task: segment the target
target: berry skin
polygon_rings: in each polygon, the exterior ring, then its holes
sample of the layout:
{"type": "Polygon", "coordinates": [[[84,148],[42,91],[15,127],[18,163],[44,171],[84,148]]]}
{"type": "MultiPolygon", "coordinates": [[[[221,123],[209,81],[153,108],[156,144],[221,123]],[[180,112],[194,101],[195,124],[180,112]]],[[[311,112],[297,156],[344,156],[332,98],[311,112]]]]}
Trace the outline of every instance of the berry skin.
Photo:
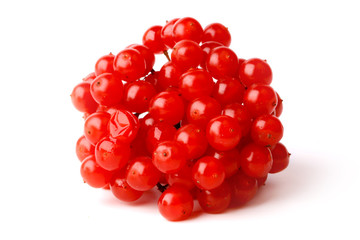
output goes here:
{"type": "Polygon", "coordinates": [[[267,85],[261,84],[253,84],[245,91],[244,98],[244,103],[245,107],[249,110],[253,117],[257,117],[263,115],[271,114],[274,111],[277,104],[277,98],[276,93],[273,89],[273,88],[267,85]]]}
{"type": "Polygon", "coordinates": [[[261,178],[266,176],[272,168],[273,160],[270,150],[267,147],[259,146],[253,143],[250,143],[243,147],[240,153],[240,163],[242,171],[247,175],[251,177],[257,178],[261,178]]]}
{"type": "Polygon", "coordinates": [[[158,79],[157,84],[158,88],[162,91],[164,91],[169,87],[178,87],[179,83],[179,79],[183,72],[177,67],[175,65],[171,60],[163,65],[158,74],[158,79]]]}
{"type": "Polygon", "coordinates": [[[283,135],[283,131],[284,131],[282,124],[278,118],[272,115],[264,115],[255,119],[252,125],[251,130],[251,137],[254,142],[255,143],[262,146],[273,146],[278,143],[281,139],[283,135]]]}
{"type": "Polygon", "coordinates": [[[103,56],[96,62],[95,67],[95,75],[98,76],[104,73],[113,73],[114,69],[113,68],[113,62],[115,57],[111,52],[110,54],[103,56]]]}
{"type": "Polygon", "coordinates": [[[217,159],[213,157],[207,156],[201,158],[197,161],[193,167],[192,174],[192,178],[196,186],[202,189],[209,190],[219,187],[224,181],[225,177],[225,171],[224,167],[221,162],[217,159]]]}
{"type": "Polygon", "coordinates": [[[163,192],[158,201],[158,208],[160,212],[163,217],[170,221],[180,221],[189,218],[192,212],[194,203],[193,202],[193,198],[191,194],[186,189],[179,186],[172,186],[163,192]]]}
{"type": "Polygon", "coordinates": [[[231,188],[228,182],[224,181],[222,185],[214,189],[210,190],[204,190],[198,189],[197,194],[197,199],[201,207],[205,212],[214,214],[223,212],[227,209],[230,204],[231,200],[231,188]]]}
{"type": "Polygon", "coordinates": [[[206,128],[207,123],[213,118],[221,114],[221,106],[218,101],[211,97],[205,96],[192,100],[188,105],[186,113],[186,117],[189,122],[198,125],[199,127],[206,128]]]}
{"type": "Polygon", "coordinates": [[[110,73],[103,73],[95,78],[90,87],[91,94],[97,103],[98,103],[105,106],[113,106],[118,104],[121,103],[123,94],[123,84],[121,80],[117,78],[114,74],[110,73]]]}
{"type": "Polygon", "coordinates": [[[222,115],[225,115],[236,119],[238,122],[241,128],[242,136],[246,136],[249,134],[251,126],[252,126],[252,118],[250,113],[245,106],[240,103],[232,103],[227,105],[223,108],[222,115]]]}
{"type": "Polygon", "coordinates": [[[128,83],[125,85],[124,94],[124,104],[127,109],[132,112],[141,113],[142,113],[147,111],[149,107],[149,103],[152,97],[156,94],[156,90],[155,88],[151,83],[143,81],[133,81],[135,82],[128,83]]]}
{"type": "Polygon", "coordinates": [[[257,179],[246,175],[240,170],[237,174],[230,178],[229,181],[231,187],[232,193],[232,202],[236,205],[243,205],[251,200],[255,195],[258,189],[257,180],[257,179]]]}
{"type": "Polygon", "coordinates": [[[71,99],[74,106],[78,111],[85,113],[92,113],[96,111],[98,107],[98,103],[96,103],[91,94],[90,89],[90,83],[86,81],[87,82],[81,82],[80,84],[76,85],[71,94],[71,99]]]}
{"type": "Polygon", "coordinates": [[[195,185],[192,179],[192,169],[194,164],[192,161],[188,161],[182,169],[176,173],[167,174],[165,175],[166,181],[170,186],[178,185],[188,190],[194,189],[195,185]]]}
{"type": "Polygon", "coordinates": [[[91,85],[91,83],[96,77],[96,76],[95,72],[93,72],[89,74],[84,78],[83,79],[84,82],[89,82],[91,85]]]}
{"type": "Polygon", "coordinates": [[[147,47],[143,45],[137,44],[133,44],[131,45],[130,45],[126,48],[132,48],[139,51],[142,56],[144,57],[146,65],[146,68],[144,74],[145,75],[152,70],[153,67],[155,62],[155,56],[153,52],[147,47]]]}
{"type": "Polygon", "coordinates": [[[228,116],[219,116],[214,118],[208,123],[206,133],[207,138],[210,145],[214,148],[221,151],[225,151],[230,150],[236,147],[239,142],[241,138],[241,129],[239,123],[235,119],[228,116]]]}
{"type": "Polygon", "coordinates": [[[110,182],[110,188],[114,196],[121,201],[130,202],[136,201],[138,199],[143,195],[143,191],[138,191],[129,186],[129,185],[126,181],[126,174],[125,176],[126,171],[122,170],[115,173],[114,174],[110,182]]]}
{"type": "Polygon", "coordinates": [[[138,157],[129,162],[126,173],[126,180],[129,185],[134,189],[138,191],[146,191],[151,189],[158,183],[161,176],[161,172],[152,164],[152,162],[151,158],[147,157],[143,156],[145,157],[138,157]]]}
{"type": "Polygon", "coordinates": [[[175,92],[161,92],[154,96],[151,101],[149,106],[149,112],[157,122],[164,122],[169,124],[174,125],[181,121],[184,115],[184,104],[182,98],[175,92]]]}
{"type": "Polygon", "coordinates": [[[131,82],[132,81],[136,80],[144,75],[146,68],[146,64],[144,56],[137,50],[132,48],[128,48],[123,50],[117,54],[114,60],[114,70],[118,77],[122,80],[131,82]]]}
{"type": "Polygon", "coordinates": [[[139,119],[130,112],[126,110],[120,110],[122,109],[115,111],[111,116],[108,126],[108,130],[111,137],[120,140],[124,142],[129,143],[134,140],[136,136],[140,126],[139,119]]]}
{"type": "Polygon", "coordinates": [[[232,176],[237,173],[240,166],[240,154],[239,150],[235,148],[231,150],[227,151],[219,151],[215,149],[211,148],[209,148],[206,154],[206,155],[211,156],[217,159],[221,162],[225,169],[225,177],[228,178],[232,176]]]}
{"type": "Polygon", "coordinates": [[[177,131],[174,138],[177,142],[182,143],[184,147],[189,159],[196,159],[200,157],[205,153],[208,146],[208,143],[206,137],[205,131],[201,128],[194,124],[188,124],[183,126],[179,129],[177,131]]]}
{"type": "Polygon", "coordinates": [[[200,43],[202,39],[203,33],[203,29],[199,22],[195,19],[190,17],[184,17],[186,18],[182,18],[175,22],[173,29],[172,37],[175,42],[178,42],[182,40],[191,40],[197,43],[200,43]]]}
{"type": "Polygon", "coordinates": [[[178,42],[177,42],[173,49],[172,53],[171,54],[171,59],[175,66],[179,68],[180,70],[185,71],[191,68],[196,68],[201,62],[203,57],[203,53],[201,48],[200,47],[196,42],[189,40],[182,40],[178,42]]]}
{"type": "Polygon", "coordinates": [[[272,81],[272,71],[270,67],[267,63],[266,61],[257,58],[254,58],[246,60],[239,66],[239,77],[242,82],[248,87],[252,85],[253,84],[261,84],[270,85],[272,81]]]}
{"type": "Polygon", "coordinates": [[[86,118],[84,125],[84,135],[89,142],[93,145],[96,145],[100,140],[108,135],[108,133],[107,126],[110,119],[110,114],[106,112],[98,112],[92,114],[86,118]]]}
{"type": "Polygon", "coordinates": [[[170,21],[167,21],[167,22],[163,27],[161,31],[161,37],[164,44],[169,48],[173,48],[175,44],[175,42],[173,39],[172,34],[173,30],[173,26],[178,19],[179,21],[179,18],[175,18],[170,21]]]}
{"type": "Polygon", "coordinates": [[[226,27],[219,23],[213,23],[205,27],[203,36],[202,41],[202,42],[213,41],[218,42],[227,47],[229,47],[231,42],[231,37],[230,33],[226,27]]]}
{"type": "Polygon", "coordinates": [[[76,144],[76,154],[78,158],[81,162],[87,157],[91,155],[94,155],[95,149],[93,145],[86,139],[84,135],[82,135],[78,140],[76,144]]]}
{"type": "Polygon", "coordinates": [[[142,40],[144,45],[148,47],[154,54],[157,54],[162,53],[167,50],[167,48],[164,43],[161,37],[162,26],[157,25],[149,28],[144,34],[142,40]]]}
{"type": "Polygon", "coordinates": [[[271,151],[273,159],[273,163],[270,173],[277,173],[283,170],[288,167],[289,162],[290,154],[287,150],[285,146],[281,143],[277,143],[271,151]]]}
{"type": "Polygon", "coordinates": [[[102,168],[96,163],[95,158],[93,155],[88,156],[90,157],[85,158],[82,162],[80,170],[81,175],[84,181],[85,182],[92,187],[97,188],[102,188],[106,186],[109,183],[113,173],[102,168]]]}
{"type": "Polygon", "coordinates": [[[223,106],[226,106],[227,104],[236,103],[242,103],[245,91],[245,89],[241,83],[237,80],[233,78],[228,78],[226,79],[217,81],[213,89],[212,96],[214,98],[223,106]]]}
{"type": "Polygon", "coordinates": [[[181,143],[174,141],[166,141],[159,143],[155,149],[152,156],[152,161],[155,167],[160,171],[164,173],[173,173],[177,172],[182,169],[182,167],[186,164],[187,158],[187,156],[185,148],[181,143]]]}
{"type": "Polygon", "coordinates": [[[207,57],[206,62],[206,68],[208,71],[214,78],[219,79],[226,77],[236,77],[238,72],[238,58],[234,52],[230,49],[224,46],[220,46],[215,48],[211,50],[207,57]]]}
{"type": "Polygon", "coordinates": [[[206,42],[202,42],[204,43],[200,46],[203,51],[203,58],[200,64],[201,68],[206,69],[206,61],[207,57],[211,50],[217,47],[222,46],[224,46],[221,43],[213,41],[208,41],[206,42]]]}
{"type": "Polygon", "coordinates": [[[130,145],[126,143],[106,137],[98,142],[95,148],[95,155],[96,161],[100,166],[106,170],[110,171],[114,171],[114,170],[123,168],[127,163],[130,157],[130,145]]]}
{"type": "Polygon", "coordinates": [[[169,140],[173,140],[176,132],[176,128],[172,125],[165,123],[158,123],[148,128],[146,136],[146,147],[148,151],[148,152],[152,154],[154,150],[160,142],[166,141],[169,140]]]}
{"type": "Polygon", "coordinates": [[[179,88],[182,95],[186,100],[190,101],[196,98],[203,96],[210,96],[213,90],[213,88],[215,84],[211,76],[207,71],[200,69],[190,69],[181,76],[179,80],[179,88]]]}

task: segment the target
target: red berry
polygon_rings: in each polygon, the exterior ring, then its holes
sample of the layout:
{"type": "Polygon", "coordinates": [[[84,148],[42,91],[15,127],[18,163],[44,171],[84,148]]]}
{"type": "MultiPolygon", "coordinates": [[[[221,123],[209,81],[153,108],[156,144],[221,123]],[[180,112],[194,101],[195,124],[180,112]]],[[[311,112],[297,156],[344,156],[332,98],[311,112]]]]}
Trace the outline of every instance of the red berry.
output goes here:
{"type": "Polygon", "coordinates": [[[245,107],[249,110],[253,117],[257,117],[263,115],[271,114],[274,111],[277,104],[277,97],[275,92],[272,87],[262,84],[253,84],[245,91],[244,98],[244,103],[245,107]]]}
{"type": "Polygon", "coordinates": [[[256,178],[251,177],[246,175],[241,171],[238,172],[238,173],[229,179],[230,187],[231,185],[233,203],[236,205],[242,205],[253,199],[258,189],[257,181],[256,178]]]}
{"type": "Polygon", "coordinates": [[[138,157],[129,162],[128,167],[126,173],[126,180],[129,185],[134,189],[138,191],[145,191],[149,190],[155,186],[158,182],[161,176],[161,172],[152,164],[152,162],[151,158],[147,157],[143,156],[145,157],[138,157]]]}
{"type": "Polygon", "coordinates": [[[113,171],[117,169],[120,169],[126,165],[130,157],[130,144],[126,143],[106,137],[101,140],[96,144],[95,153],[96,162],[103,168],[109,171],[113,171]]]}
{"type": "Polygon", "coordinates": [[[196,19],[189,17],[184,17],[186,18],[182,18],[175,22],[175,23],[173,27],[173,31],[172,35],[175,42],[178,42],[182,40],[191,40],[200,43],[202,39],[203,34],[203,30],[201,25],[200,24],[196,19]]]}
{"type": "Polygon", "coordinates": [[[278,101],[275,109],[275,111],[274,109],[275,115],[276,117],[280,117],[281,114],[283,110],[283,101],[277,92],[276,93],[278,101]]]}
{"type": "Polygon", "coordinates": [[[132,48],[128,48],[123,50],[117,54],[114,60],[114,70],[119,77],[121,79],[125,81],[132,81],[136,80],[144,75],[146,68],[146,64],[144,56],[137,50],[132,48]]]}
{"type": "Polygon", "coordinates": [[[249,134],[252,123],[252,118],[250,113],[245,106],[240,103],[232,103],[225,106],[222,112],[222,115],[225,115],[236,119],[238,122],[241,128],[242,136],[246,136],[249,134]]]}
{"type": "Polygon", "coordinates": [[[227,209],[230,204],[231,200],[231,188],[228,182],[224,181],[222,185],[214,189],[210,190],[204,190],[198,189],[197,195],[197,199],[201,207],[205,212],[210,213],[219,213],[223,212],[227,209]]]}
{"type": "Polygon", "coordinates": [[[287,150],[285,146],[281,143],[277,143],[271,151],[273,159],[273,163],[270,173],[275,173],[279,172],[283,170],[288,166],[289,162],[290,154],[287,150]]]}
{"type": "Polygon", "coordinates": [[[124,94],[124,104],[127,109],[132,112],[141,113],[145,112],[147,111],[149,107],[149,103],[152,98],[156,93],[156,89],[155,88],[151,83],[144,81],[133,81],[135,82],[128,83],[125,85],[124,94]]]}
{"type": "Polygon", "coordinates": [[[159,122],[165,122],[174,125],[178,123],[183,118],[184,114],[184,104],[182,98],[175,92],[160,92],[159,94],[155,95],[152,99],[150,103],[149,111],[155,120],[159,122]]]}
{"type": "Polygon", "coordinates": [[[182,168],[186,163],[188,157],[186,153],[185,148],[181,143],[174,141],[163,141],[158,144],[153,153],[152,157],[152,161],[153,163],[159,170],[160,171],[164,173],[173,173],[177,172],[182,169],[182,168]]]}
{"type": "Polygon", "coordinates": [[[174,87],[178,87],[179,85],[179,79],[183,72],[177,67],[175,65],[172,61],[169,61],[162,66],[158,74],[158,78],[157,85],[161,91],[165,91],[167,88],[172,86],[174,87]]]}
{"type": "Polygon", "coordinates": [[[240,167],[240,154],[239,150],[235,148],[231,150],[227,151],[220,151],[213,148],[209,148],[207,152],[207,155],[211,156],[217,159],[221,162],[225,169],[225,174],[227,179],[228,178],[232,176],[237,173],[237,172],[240,167]]]}
{"type": "Polygon", "coordinates": [[[172,61],[175,65],[177,67],[183,71],[185,71],[191,68],[196,68],[201,62],[203,57],[203,53],[201,48],[200,47],[196,42],[189,40],[182,40],[178,42],[177,42],[173,49],[172,53],[171,54],[171,59],[172,61]]]}
{"type": "Polygon", "coordinates": [[[222,46],[224,46],[221,43],[213,41],[209,41],[205,42],[202,42],[204,43],[200,46],[203,51],[203,57],[201,62],[200,65],[203,69],[206,69],[206,61],[207,57],[211,50],[217,47],[222,46]]]}
{"type": "Polygon", "coordinates": [[[224,46],[220,46],[215,48],[211,50],[207,57],[206,62],[206,68],[209,72],[214,78],[219,79],[226,77],[236,77],[236,76],[238,72],[238,58],[234,52],[230,49],[224,46]]]}
{"type": "Polygon", "coordinates": [[[237,80],[233,78],[227,78],[229,79],[220,80],[216,83],[213,89],[212,96],[214,98],[223,106],[233,103],[242,103],[245,91],[245,89],[241,83],[237,80]]]}
{"type": "Polygon", "coordinates": [[[114,69],[113,68],[113,62],[115,57],[111,52],[110,54],[103,56],[96,62],[95,67],[95,75],[98,76],[104,73],[113,73],[114,69]]]}
{"type": "Polygon", "coordinates": [[[121,201],[130,202],[136,201],[138,199],[143,195],[143,191],[138,191],[132,188],[126,181],[126,171],[122,170],[117,172],[113,175],[113,176],[110,182],[110,188],[114,196],[121,201]]]}
{"type": "Polygon", "coordinates": [[[174,186],[175,185],[180,186],[189,190],[193,189],[195,186],[195,185],[192,179],[192,169],[194,164],[192,161],[188,161],[183,168],[179,171],[175,173],[166,174],[165,177],[166,177],[166,181],[170,186],[174,186]]]}
{"type": "Polygon", "coordinates": [[[226,151],[235,148],[239,142],[241,138],[241,129],[239,123],[235,119],[228,116],[219,116],[214,118],[208,123],[206,133],[209,144],[214,148],[221,151],[226,151]]]}
{"type": "Polygon", "coordinates": [[[256,144],[251,143],[247,145],[241,150],[240,157],[240,163],[242,171],[247,175],[251,177],[258,178],[260,178],[266,176],[269,172],[271,168],[273,163],[273,159],[270,150],[266,147],[256,145],[256,144]]]}
{"type": "Polygon", "coordinates": [[[139,51],[142,56],[144,57],[146,65],[146,68],[144,74],[145,75],[152,70],[153,67],[155,62],[155,58],[154,53],[146,46],[137,44],[134,44],[130,45],[126,48],[132,48],[139,51]]]}
{"type": "Polygon", "coordinates": [[[96,77],[96,76],[95,72],[93,72],[89,74],[84,78],[83,79],[84,82],[89,82],[91,85],[91,83],[96,77]]]}
{"type": "Polygon", "coordinates": [[[109,133],[111,137],[122,141],[125,142],[129,143],[134,140],[138,131],[140,126],[138,118],[135,116],[130,112],[126,110],[116,110],[111,116],[108,126],[109,133]]]}
{"type": "Polygon", "coordinates": [[[71,99],[73,104],[78,111],[85,113],[92,113],[96,111],[98,107],[98,105],[93,98],[90,91],[90,83],[88,82],[82,82],[76,86],[73,90],[71,94],[71,99]]]}
{"type": "Polygon", "coordinates": [[[205,129],[208,122],[213,118],[221,114],[221,106],[218,102],[218,101],[211,97],[205,96],[192,100],[188,105],[186,113],[187,120],[191,123],[195,124],[205,129]]]}
{"type": "Polygon", "coordinates": [[[164,43],[161,37],[161,31],[163,27],[158,25],[157,25],[149,28],[144,34],[142,40],[144,45],[148,47],[152,52],[156,54],[163,53],[163,51],[167,50],[167,48],[164,43]]]}
{"type": "Polygon", "coordinates": [[[97,102],[102,105],[107,106],[113,106],[118,104],[121,103],[123,94],[123,84],[121,80],[117,78],[114,74],[110,73],[103,73],[95,78],[95,79],[92,83],[90,89],[92,95],[96,102],[97,102]]]}
{"type": "Polygon", "coordinates": [[[213,41],[218,42],[227,47],[229,47],[231,42],[231,36],[229,30],[223,25],[219,23],[213,23],[205,27],[203,36],[202,41],[202,42],[213,41]]]}
{"type": "Polygon", "coordinates": [[[193,202],[193,198],[189,191],[179,186],[172,186],[163,192],[158,201],[158,207],[161,214],[165,218],[170,221],[180,221],[189,218],[192,212],[194,203],[193,202]]]}
{"type": "Polygon", "coordinates": [[[219,187],[224,181],[225,177],[225,171],[224,167],[221,162],[217,159],[213,157],[207,156],[201,158],[197,161],[193,167],[192,173],[192,177],[194,182],[196,186],[202,189],[209,190],[219,187]]]}
{"type": "Polygon", "coordinates": [[[76,144],[76,154],[79,160],[82,161],[87,157],[91,155],[94,155],[94,151],[95,151],[94,145],[93,145],[86,139],[84,135],[82,135],[78,140],[76,144]]]}
{"type": "Polygon", "coordinates": [[[210,96],[213,90],[213,88],[215,84],[211,76],[207,71],[200,69],[190,69],[181,76],[179,82],[179,89],[182,95],[186,100],[190,101],[196,98],[203,96],[210,96]]]}
{"type": "Polygon", "coordinates": [[[176,128],[172,125],[165,123],[159,123],[154,125],[147,130],[146,141],[146,147],[149,153],[152,154],[154,150],[160,142],[166,141],[169,140],[173,140],[176,132],[176,128]]]}
{"type": "Polygon", "coordinates": [[[172,32],[173,34],[173,26],[178,19],[179,21],[179,18],[176,18],[170,21],[167,21],[167,22],[163,27],[161,31],[161,37],[164,44],[169,48],[173,48],[175,44],[175,42],[173,39],[172,32]]]}
{"type": "Polygon", "coordinates": [[[84,125],[84,135],[86,138],[91,144],[96,145],[100,140],[108,135],[108,133],[107,126],[110,119],[110,114],[106,112],[98,112],[92,114],[86,118],[84,125]]]}
{"type": "Polygon", "coordinates": [[[272,72],[270,67],[267,63],[266,61],[257,58],[254,58],[246,60],[239,66],[239,77],[242,82],[248,87],[252,85],[253,84],[261,84],[270,85],[272,81],[272,72]]]}
{"type": "Polygon", "coordinates": [[[254,142],[255,143],[259,145],[266,146],[273,146],[278,143],[281,139],[283,135],[283,129],[284,131],[282,124],[278,118],[272,115],[264,115],[255,119],[252,125],[251,130],[251,137],[254,142]]]}
{"type": "Polygon", "coordinates": [[[96,163],[95,158],[93,155],[88,156],[90,157],[85,158],[82,162],[80,170],[81,175],[84,181],[85,182],[92,187],[97,188],[102,188],[106,186],[109,183],[113,173],[102,168],[96,163]]]}

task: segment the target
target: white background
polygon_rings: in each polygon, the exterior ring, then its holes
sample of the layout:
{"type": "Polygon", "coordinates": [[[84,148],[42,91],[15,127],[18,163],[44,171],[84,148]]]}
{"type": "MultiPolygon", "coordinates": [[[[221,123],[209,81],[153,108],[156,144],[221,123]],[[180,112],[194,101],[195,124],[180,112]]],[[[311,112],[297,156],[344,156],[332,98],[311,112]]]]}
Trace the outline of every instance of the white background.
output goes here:
{"type": "MultiPolygon", "coordinates": [[[[359,7],[353,1],[246,1],[132,1],[0,1],[0,110],[0,160],[0,239],[126,239],[182,239],[186,238],[209,239],[323,239],[331,237],[338,239],[359,239],[359,203],[360,165],[359,94],[360,68],[359,7]],[[187,16],[195,17],[204,27],[211,22],[222,22],[232,33],[232,48],[242,58],[260,57],[268,60],[274,72],[273,86],[284,100],[284,111],[281,119],[285,128],[284,142],[292,154],[289,169],[279,174],[270,176],[267,184],[250,203],[242,208],[215,215],[195,213],[187,222],[167,222],[157,211],[155,193],[150,193],[136,204],[125,204],[115,199],[110,192],[91,188],[83,184],[79,171],[80,164],[75,155],[75,143],[82,133],[82,118],[72,105],[69,96],[74,86],[93,69],[97,58],[110,52],[117,53],[129,44],[140,43],[143,32],[152,25],[164,25],[166,20],[187,16]]],[[[158,67],[165,62],[165,56],[158,56],[158,67]]]]}

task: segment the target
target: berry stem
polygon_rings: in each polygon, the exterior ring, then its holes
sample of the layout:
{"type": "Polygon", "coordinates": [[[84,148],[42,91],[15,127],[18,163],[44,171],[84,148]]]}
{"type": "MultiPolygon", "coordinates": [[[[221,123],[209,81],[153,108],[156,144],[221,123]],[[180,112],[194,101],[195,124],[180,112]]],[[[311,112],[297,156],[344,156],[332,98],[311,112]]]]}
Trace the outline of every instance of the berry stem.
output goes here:
{"type": "Polygon", "coordinates": [[[156,185],[158,190],[162,193],[168,188],[169,184],[162,185],[162,184],[158,182],[156,185]]]}
{"type": "Polygon", "coordinates": [[[172,61],[171,60],[170,58],[167,50],[164,50],[163,52],[166,57],[168,60],[168,61],[172,61]]]}

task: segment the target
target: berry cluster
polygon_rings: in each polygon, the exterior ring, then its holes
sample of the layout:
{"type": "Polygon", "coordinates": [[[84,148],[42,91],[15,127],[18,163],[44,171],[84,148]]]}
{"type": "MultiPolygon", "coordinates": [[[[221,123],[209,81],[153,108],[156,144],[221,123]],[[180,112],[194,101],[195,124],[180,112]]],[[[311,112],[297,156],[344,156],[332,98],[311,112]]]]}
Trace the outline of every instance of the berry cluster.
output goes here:
{"type": "Polygon", "coordinates": [[[75,87],[71,95],[72,101],[77,110],[84,113],[84,134],[76,143],[76,153],[81,162],[81,176],[86,183],[92,187],[110,189],[116,198],[127,202],[136,201],[146,192],[157,186],[162,193],[158,201],[159,212],[167,219],[173,221],[186,219],[191,215],[195,198],[204,211],[210,213],[219,213],[225,211],[231,203],[235,206],[242,205],[252,199],[259,188],[265,183],[268,173],[278,173],[287,167],[290,155],[284,145],[279,142],[283,135],[283,126],[279,119],[283,109],[282,100],[270,85],[272,81],[272,72],[267,62],[257,58],[241,59],[229,48],[231,36],[227,28],[217,22],[209,25],[204,29],[194,18],[186,17],[169,21],[163,26],[151,26],[143,35],[143,45],[133,44],[127,47],[116,55],[110,54],[102,57],[95,63],[95,71],[84,78],[82,82],[75,87]],[[159,71],[154,71],[155,54],[164,53],[168,60],[159,71]],[[170,57],[166,50],[172,49],[170,57]]]}

